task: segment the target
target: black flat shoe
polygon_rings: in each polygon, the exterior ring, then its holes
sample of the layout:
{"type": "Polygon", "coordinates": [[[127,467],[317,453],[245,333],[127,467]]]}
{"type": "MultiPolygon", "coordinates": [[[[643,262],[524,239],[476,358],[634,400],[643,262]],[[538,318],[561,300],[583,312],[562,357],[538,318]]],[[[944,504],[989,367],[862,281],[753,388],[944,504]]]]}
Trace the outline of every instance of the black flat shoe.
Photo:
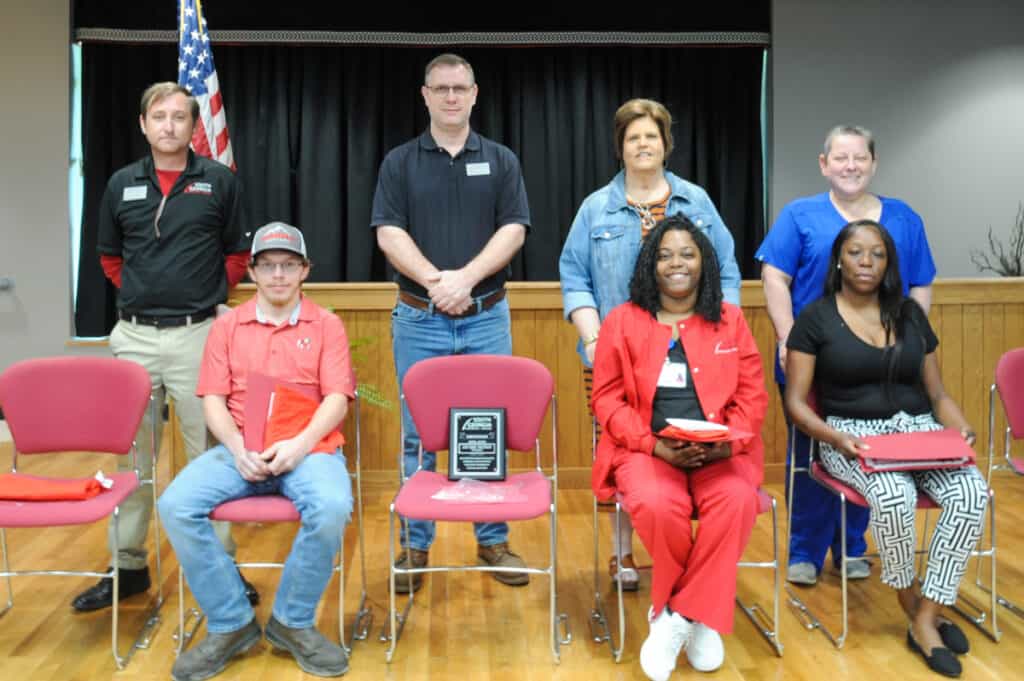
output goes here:
{"type": "Polygon", "coordinates": [[[943,619],[936,627],[945,647],[949,648],[954,654],[961,655],[968,653],[970,648],[968,639],[962,630],[951,621],[943,619]]]}
{"type": "MultiPolygon", "coordinates": [[[[78,612],[89,612],[111,607],[113,600],[113,578],[101,578],[98,583],[76,596],[72,603],[72,607],[78,612]]],[[[119,576],[119,600],[147,591],[151,586],[148,568],[133,570],[121,568],[119,576]]]]}
{"type": "Polygon", "coordinates": [[[907,644],[911,650],[920,654],[931,670],[948,677],[957,678],[961,675],[962,667],[959,661],[950,649],[943,647],[932,648],[930,656],[926,654],[913,637],[912,631],[908,629],[907,636],[907,644]]]}

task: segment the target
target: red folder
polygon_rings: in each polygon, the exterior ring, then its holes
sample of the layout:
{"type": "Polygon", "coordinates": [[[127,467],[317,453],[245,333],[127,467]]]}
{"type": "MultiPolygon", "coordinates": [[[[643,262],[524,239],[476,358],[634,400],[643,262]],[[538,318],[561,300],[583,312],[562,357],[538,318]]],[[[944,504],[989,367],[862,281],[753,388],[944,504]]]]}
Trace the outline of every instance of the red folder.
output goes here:
{"type": "Polygon", "coordinates": [[[859,458],[862,469],[868,472],[895,470],[919,470],[962,467],[975,464],[975,453],[957,429],[947,428],[939,431],[914,432],[862,437],[864,441],[870,445],[870,449],[860,451],[859,458]]]}
{"type": "MultiPolygon", "coordinates": [[[[289,382],[256,372],[248,374],[243,433],[244,445],[249,451],[263,451],[273,442],[297,435],[308,423],[322,399],[318,386],[289,382]],[[304,397],[306,402],[305,409],[302,403],[304,397]],[[275,410],[275,402],[279,408],[275,410]]],[[[344,443],[344,438],[339,431],[332,431],[316,446],[316,451],[332,451],[344,443]]]]}
{"type": "Polygon", "coordinates": [[[712,422],[686,419],[666,419],[669,425],[656,434],[661,437],[683,441],[709,443],[746,439],[752,437],[751,433],[712,422]]]}

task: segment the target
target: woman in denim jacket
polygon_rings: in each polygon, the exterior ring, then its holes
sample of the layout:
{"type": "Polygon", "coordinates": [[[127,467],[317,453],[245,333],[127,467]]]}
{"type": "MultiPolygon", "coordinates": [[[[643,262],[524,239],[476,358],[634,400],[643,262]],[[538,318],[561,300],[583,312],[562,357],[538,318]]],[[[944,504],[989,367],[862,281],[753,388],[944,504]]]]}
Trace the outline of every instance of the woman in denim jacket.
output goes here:
{"type": "MultiPolygon", "coordinates": [[[[632,99],[622,105],[614,116],[614,135],[617,154],[624,167],[609,183],[586,198],[579,209],[562,250],[559,267],[565,317],[574,323],[580,338],[578,348],[584,367],[584,380],[589,404],[592,376],[591,372],[600,324],[611,310],[629,299],[629,284],[644,236],[664,217],[683,215],[708,237],[717,255],[724,300],[739,306],[740,276],[734,253],[734,241],[710,198],[702,188],[675,175],[664,167],[673,147],[671,115],[661,103],[647,99],[632,99]]],[[[622,578],[624,590],[637,590],[638,578],[631,552],[632,527],[627,516],[622,524],[620,536],[614,537],[610,571],[614,579],[622,578]],[[620,573],[616,556],[622,554],[622,569],[620,573]]]]}

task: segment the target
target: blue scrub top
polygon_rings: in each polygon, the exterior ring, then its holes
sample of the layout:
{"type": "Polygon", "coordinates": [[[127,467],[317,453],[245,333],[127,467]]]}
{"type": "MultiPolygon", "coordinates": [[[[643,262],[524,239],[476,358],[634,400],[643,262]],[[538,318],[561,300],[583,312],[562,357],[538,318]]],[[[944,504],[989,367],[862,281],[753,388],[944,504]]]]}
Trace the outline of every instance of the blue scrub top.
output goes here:
{"type": "MultiPolygon", "coordinates": [[[[794,320],[805,306],[822,296],[832,247],[836,237],[847,222],[830,201],[829,192],[795,200],[785,206],[756,253],[755,259],[773,266],[792,277],[791,292],[794,320]]],[[[930,285],[935,278],[936,270],[921,218],[905,203],[897,199],[877,196],[883,205],[879,222],[890,232],[896,246],[904,295],[908,294],[910,288],[930,285]]],[[[781,385],[786,381],[776,359],[776,381],[781,385]]]]}

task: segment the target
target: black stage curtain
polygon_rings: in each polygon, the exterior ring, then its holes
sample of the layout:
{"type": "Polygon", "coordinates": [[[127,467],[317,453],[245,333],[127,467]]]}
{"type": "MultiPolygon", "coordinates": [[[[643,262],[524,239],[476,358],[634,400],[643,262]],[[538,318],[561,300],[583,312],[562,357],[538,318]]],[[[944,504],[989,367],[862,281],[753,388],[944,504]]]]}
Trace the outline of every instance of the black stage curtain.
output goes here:
{"type": "MultiPolygon", "coordinates": [[[[755,276],[753,253],[764,232],[761,130],[762,47],[678,48],[583,47],[469,48],[455,50],[472,62],[480,89],[471,124],[475,130],[510,147],[521,160],[531,206],[532,230],[524,248],[513,262],[514,280],[558,280],[558,255],[579,203],[618,170],[612,139],[612,116],[619,105],[631,97],[649,97],[665,103],[674,117],[675,150],[667,165],[674,172],[706,188],[736,239],[736,254],[744,276],[755,276]]],[[[388,150],[425,130],[428,118],[419,92],[425,63],[442,50],[434,48],[218,45],[215,55],[238,172],[245,187],[247,212],[254,227],[276,218],[304,228],[315,264],[311,281],[380,281],[386,278],[385,264],[368,226],[378,166],[388,150]]],[[[85,179],[81,262],[76,327],[80,336],[105,335],[114,324],[113,289],[103,278],[96,254],[96,213],[108,176],[148,151],[138,126],[138,98],[148,83],[175,77],[176,47],[86,44],[83,49],[83,135],[85,179]]]]}

